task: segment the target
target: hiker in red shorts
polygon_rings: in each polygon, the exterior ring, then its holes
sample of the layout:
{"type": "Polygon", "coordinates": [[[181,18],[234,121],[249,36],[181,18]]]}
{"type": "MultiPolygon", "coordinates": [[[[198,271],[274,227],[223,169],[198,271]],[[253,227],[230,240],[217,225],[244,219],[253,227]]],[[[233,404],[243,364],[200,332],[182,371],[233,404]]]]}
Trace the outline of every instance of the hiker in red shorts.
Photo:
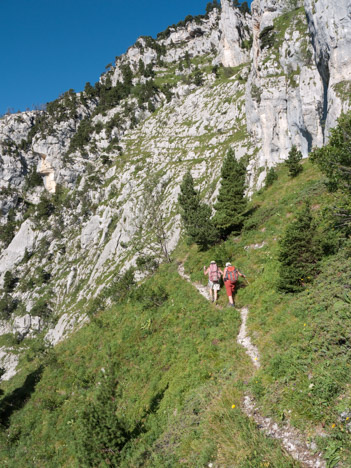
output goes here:
{"type": "Polygon", "coordinates": [[[205,265],[204,268],[204,275],[209,275],[209,279],[208,286],[210,290],[211,302],[216,302],[217,300],[217,296],[218,292],[220,289],[220,276],[224,274],[223,273],[218,267],[215,261],[211,261],[210,265],[207,269],[205,265]]]}
{"type": "Polygon", "coordinates": [[[247,277],[243,274],[233,266],[232,266],[230,262],[227,262],[224,270],[223,277],[224,283],[229,301],[229,305],[230,307],[234,307],[234,302],[233,297],[237,281],[239,276],[246,278],[247,277]]]}

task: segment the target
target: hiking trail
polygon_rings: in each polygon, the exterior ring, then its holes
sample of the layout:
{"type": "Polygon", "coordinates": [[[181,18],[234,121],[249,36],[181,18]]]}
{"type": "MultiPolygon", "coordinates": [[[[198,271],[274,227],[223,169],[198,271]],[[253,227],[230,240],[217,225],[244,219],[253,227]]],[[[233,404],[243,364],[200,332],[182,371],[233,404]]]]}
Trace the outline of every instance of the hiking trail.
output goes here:
{"type": "MultiPolygon", "coordinates": [[[[287,422],[279,425],[271,418],[263,416],[258,409],[257,404],[253,396],[246,392],[241,407],[243,411],[249,418],[254,420],[258,427],[263,432],[269,437],[281,441],[284,448],[296,461],[300,462],[302,466],[312,468],[326,468],[326,463],[318,452],[315,442],[309,443],[305,442],[305,436],[287,422]]],[[[240,312],[242,323],[237,338],[237,342],[244,347],[254,366],[259,369],[261,365],[259,351],[257,347],[253,345],[247,331],[247,322],[249,311],[248,307],[243,307],[240,312]]],[[[184,272],[184,263],[180,263],[178,269],[179,275],[194,286],[203,297],[210,301],[210,295],[207,287],[199,283],[193,283],[189,275],[184,272]]]]}

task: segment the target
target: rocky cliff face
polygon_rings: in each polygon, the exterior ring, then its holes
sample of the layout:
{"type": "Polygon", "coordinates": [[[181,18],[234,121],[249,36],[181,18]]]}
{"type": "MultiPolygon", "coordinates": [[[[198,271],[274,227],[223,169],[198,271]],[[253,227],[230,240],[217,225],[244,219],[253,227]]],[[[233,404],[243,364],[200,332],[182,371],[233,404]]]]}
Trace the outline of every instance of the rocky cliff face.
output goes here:
{"type": "MultiPolygon", "coordinates": [[[[44,110],[6,116],[0,120],[0,190],[1,234],[0,239],[1,335],[16,335],[20,340],[43,332],[47,342],[55,344],[85,322],[93,301],[138,259],[161,258],[152,230],[142,229],[155,211],[155,194],[162,193],[157,208],[167,221],[167,247],[170,252],[177,244],[181,230],[177,204],[179,185],[185,172],[190,169],[204,198],[211,202],[215,201],[222,158],[230,146],[238,158],[244,157],[248,164],[248,193],[262,184],[267,168],[285,159],[292,145],[296,144],[306,156],[312,148],[323,144],[341,111],[350,108],[351,51],[350,44],[351,11],[348,0],[341,0],[335,6],[323,0],[288,1],[254,0],[251,15],[244,15],[227,0],[222,0],[222,11],[215,8],[205,16],[190,19],[166,30],[155,39],[142,37],[92,86],[77,94],[70,90],[44,110]]],[[[5,347],[1,352],[7,358],[2,361],[8,371],[4,378],[11,376],[18,360],[8,358],[11,350],[5,347]]],[[[144,273],[141,266],[136,274],[141,278],[144,273]]]]}

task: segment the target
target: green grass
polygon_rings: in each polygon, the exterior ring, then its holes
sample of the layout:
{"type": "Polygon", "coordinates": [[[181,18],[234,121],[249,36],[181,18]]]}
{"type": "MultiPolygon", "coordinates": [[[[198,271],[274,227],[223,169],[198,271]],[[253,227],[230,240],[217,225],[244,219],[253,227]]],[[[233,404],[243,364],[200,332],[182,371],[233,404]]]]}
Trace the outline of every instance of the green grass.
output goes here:
{"type": "Polygon", "coordinates": [[[141,466],[159,467],[170,466],[203,466],[216,458],[225,456],[227,462],[250,467],[253,459],[256,464],[279,461],[275,466],[297,466],[282,451],[278,444],[265,438],[254,425],[239,410],[244,387],[242,381],[253,373],[249,361],[234,339],[240,326],[239,315],[235,310],[215,308],[202,298],[191,285],[180,278],[176,270],[176,263],[161,268],[155,276],[144,285],[144,296],[151,288],[164,287],[169,297],[161,306],[151,306],[140,296],[132,296],[125,302],[97,315],[92,322],[49,353],[39,348],[36,359],[31,352],[22,364],[22,372],[6,385],[6,393],[0,408],[6,408],[7,426],[2,432],[3,438],[0,455],[3,466],[79,467],[75,437],[79,432],[79,415],[94,396],[103,376],[102,368],[107,369],[111,361],[118,365],[119,397],[116,417],[122,420],[130,432],[134,434],[122,450],[120,467],[141,466]],[[15,409],[3,404],[19,394],[26,394],[26,402],[15,409]],[[227,444],[231,437],[236,437],[241,450],[227,444]],[[31,382],[33,375],[38,375],[35,387],[31,382]],[[235,400],[238,409],[231,409],[235,400]],[[136,436],[135,428],[140,428],[136,436]]]}
{"type": "MultiPolygon", "coordinates": [[[[243,413],[241,405],[244,394],[248,391],[254,394],[263,412],[278,421],[288,419],[305,434],[306,439],[316,441],[332,468],[339,459],[346,466],[350,465],[350,440],[346,421],[339,415],[351,410],[350,354],[351,296],[350,247],[346,246],[336,254],[323,259],[319,276],[301,293],[294,295],[277,293],[279,240],[304,200],[309,199],[316,218],[335,196],[327,192],[320,174],[307,160],[303,162],[303,173],[291,180],[284,165],[278,168],[278,178],[269,189],[260,191],[252,200],[252,212],[241,235],[216,246],[207,252],[199,252],[195,246],[189,247],[181,241],[174,254],[174,263],[163,266],[137,290],[133,290],[126,299],[94,315],[91,322],[53,350],[45,350],[41,338],[32,340],[19,366],[21,370],[11,381],[2,383],[4,393],[0,405],[5,424],[0,433],[0,459],[3,466],[14,467],[25,466],[82,468],[78,457],[83,410],[96,399],[110,363],[117,365],[116,417],[126,428],[128,439],[120,454],[119,467],[203,467],[212,462],[231,467],[300,467],[282,449],[280,443],[266,437],[243,413]],[[250,306],[249,333],[261,352],[262,369],[255,372],[250,360],[236,340],[240,324],[239,311],[228,308],[224,290],[220,290],[219,307],[214,307],[199,295],[195,288],[178,276],[176,261],[183,261],[193,280],[207,283],[202,270],[213,258],[222,266],[229,260],[248,276],[250,285],[241,284],[236,299],[237,306],[250,306]],[[164,299],[158,304],[150,293],[153,289],[158,299],[164,290],[164,299]],[[254,250],[251,245],[266,242],[262,249],[254,250]]],[[[108,466],[106,459],[100,466],[108,466]]]]}
{"type": "MultiPolygon", "coordinates": [[[[262,356],[262,367],[250,385],[251,390],[259,400],[266,414],[282,420],[287,418],[310,438],[314,438],[330,459],[344,460],[345,466],[351,464],[351,451],[350,436],[346,429],[347,422],[341,418],[342,411],[351,411],[351,361],[350,328],[351,324],[350,263],[350,247],[346,246],[338,254],[324,257],[320,266],[321,273],[312,283],[308,284],[303,292],[295,295],[279,293],[276,288],[279,277],[279,264],[278,260],[279,240],[283,235],[286,224],[292,221],[298,208],[304,200],[310,200],[315,218],[322,219],[323,208],[331,203],[335,196],[327,193],[320,174],[309,162],[305,160],[303,173],[294,179],[290,179],[284,166],[278,170],[279,178],[270,188],[256,195],[251,203],[256,208],[241,237],[233,238],[205,253],[197,253],[195,248],[189,257],[186,266],[194,280],[204,281],[201,268],[213,258],[222,265],[229,260],[248,276],[251,286],[238,289],[237,304],[250,306],[249,331],[262,356]],[[266,241],[265,247],[258,250],[243,248],[266,241]]],[[[226,302],[224,291],[219,300],[223,306],[226,302]]]]}

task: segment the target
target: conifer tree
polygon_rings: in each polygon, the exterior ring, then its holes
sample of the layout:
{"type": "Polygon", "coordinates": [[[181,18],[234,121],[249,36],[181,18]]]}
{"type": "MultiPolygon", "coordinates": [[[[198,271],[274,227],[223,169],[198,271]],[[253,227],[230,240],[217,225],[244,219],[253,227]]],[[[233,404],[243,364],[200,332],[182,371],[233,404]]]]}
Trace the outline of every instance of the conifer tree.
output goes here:
{"type": "Polygon", "coordinates": [[[213,220],[214,224],[220,232],[222,238],[226,238],[230,233],[235,232],[237,233],[241,231],[244,218],[244,212],[247,206],[247,201],[245,197],[245,189],[246,169],[244,165],[241,161],[237,161],[234,152],[231,148],[225,157],[221,171],[221,186],[219,192],[218,199],[215,205],[216,213],[213,220]]]}
{"type": "Polygon", "coordinates": [[[278,179],[278,176],[276,171],[274,167],[271,167],[268,171],[266,176],[265,183],[265,188],[267,188],[271,186],[274,182],[274,181],[278,179]]]}
{"type": "Polygon", "coordinates": [[[297,150],[297,149],[296,145],[293,145],[289,153],[288,158],[285,162],[288,168],[290,177],[296,177],[303,169],[300,163],[303,157],[301,152],[297,150]]]}
{"type": "Polygon", "coordinates": [[[195,242],[199,246],[201,250],[205,250],[212,245],[218,240],[218,233],[211,220],[211,208],[200,201],[199,193],[194,189],[194,182],[190,172],[187,172],[180,187],[181,191],[178,197],[178,200],[181,207],[181,215],[188,239],[189,243],[195,242]]]}
{"type": "Polygon", "coordinates": [[[340,190],[351,197],[351,112],[341,115],[338,119],[338,124],[335,128],[331,129],[330,139],[328,145],[314,150],[311,155],[312,162],[317,164],[322,172],[328,177],[328,188],[332,191],[340,190]]]}
{"type": "Polygon", "coordinates": [[[110,366],[105,375],[101,375],[101,380],[96,398],[85,406],[83,411],[78,417],[76,429],[74,434],[76,450],[78,457],[82,467],[117,466],[120,458],[120,451],[123,447],[128,439],[128,433],[124,426],[118,418],[116,414],[118,407],[118,399],[117,382],[113,366],[110,366]]]}
{"type": "Polygon", "coordinates": [[[313,221],[309,203],[306,203],[298,215],[296,220],[287,227],[285,235],[280,244],[279,260],[280,262],[280,277],[278,287],[281,291],[288,292],[297,292],[303,289],[303,284],[310,282],[317,271],[317,265],[321,255],[320,248],[316,234],[315,224],[313,221]]]}

